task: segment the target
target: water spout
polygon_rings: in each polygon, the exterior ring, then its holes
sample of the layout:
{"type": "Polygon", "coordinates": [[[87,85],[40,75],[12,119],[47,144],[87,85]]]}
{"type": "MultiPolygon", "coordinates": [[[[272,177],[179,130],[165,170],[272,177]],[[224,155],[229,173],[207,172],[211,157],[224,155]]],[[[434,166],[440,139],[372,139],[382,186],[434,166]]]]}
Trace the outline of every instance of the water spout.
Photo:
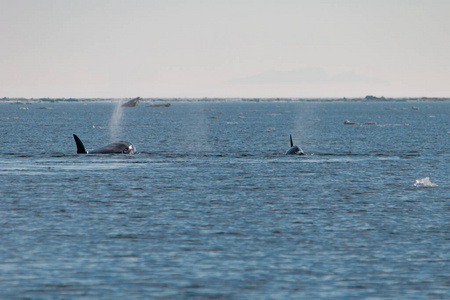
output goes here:
{"type": "Polygon", "coordinates": [[[111,142],[117,141],[121,133],[121,128],[120,123],[122,118],[123,112],[122,103],[123,105],[124,100],[119,100],[117,102],[109,123],[110,135],[111,142]]]}

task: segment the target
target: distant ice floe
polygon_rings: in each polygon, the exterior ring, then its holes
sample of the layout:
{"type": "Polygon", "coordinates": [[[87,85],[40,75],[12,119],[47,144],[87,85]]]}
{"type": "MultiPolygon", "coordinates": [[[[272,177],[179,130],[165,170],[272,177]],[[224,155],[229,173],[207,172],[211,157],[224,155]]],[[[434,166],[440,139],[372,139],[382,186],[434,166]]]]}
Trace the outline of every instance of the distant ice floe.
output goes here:
{"type": "Polygon", "coordinates": [[[429,178],[430,177],[426,177],[422,179],[417,179],[415,183],[414,182],[414,186],[421,187],[430,187],[439,186],[436,184],[431,182],[429,178]]]}

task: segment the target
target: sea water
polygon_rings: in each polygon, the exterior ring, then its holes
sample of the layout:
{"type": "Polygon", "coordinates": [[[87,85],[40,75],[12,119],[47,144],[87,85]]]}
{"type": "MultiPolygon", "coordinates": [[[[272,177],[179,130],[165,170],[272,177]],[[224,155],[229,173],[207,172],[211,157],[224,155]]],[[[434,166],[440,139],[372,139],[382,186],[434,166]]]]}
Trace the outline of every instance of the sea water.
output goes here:
{"type": "Polygon", "coordinates": [[[116,103],[0,103],[0,298],[6,299],[302,299],[400,298],[450,299],[450,192],[449,187],[450,103],[433,102],[411,103],[175,103],[170,107],[146,107],[124,108],[118,113],[116,103]],[[72,133],[78,134],[89,151],[108,144],[112,138],[132,142],[137,149],[137,155],[77,155],[72,133]],[[287,156],[290,134],[307,155],[287,156]],[[414,185],[417,181],[427,177],[435,186],[414,185]],[[359,125],[343,125],[346,119],[359,125]]]}

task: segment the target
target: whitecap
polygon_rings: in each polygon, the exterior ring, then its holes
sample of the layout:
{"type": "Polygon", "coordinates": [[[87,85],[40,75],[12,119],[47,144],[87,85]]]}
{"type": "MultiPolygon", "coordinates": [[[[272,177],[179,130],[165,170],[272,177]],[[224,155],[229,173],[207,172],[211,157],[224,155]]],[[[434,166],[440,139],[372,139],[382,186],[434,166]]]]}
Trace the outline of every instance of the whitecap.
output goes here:
{"type": "Polygon", "coordinates": [[[416,179],[416,183],[415,181],[414,186],[416,186],[420,187],[421,186],[426,187],[430,187],[439,186],[436,184],[431,182],[429,178],[430,177],[426,177],[421,179],[416,179]]]}

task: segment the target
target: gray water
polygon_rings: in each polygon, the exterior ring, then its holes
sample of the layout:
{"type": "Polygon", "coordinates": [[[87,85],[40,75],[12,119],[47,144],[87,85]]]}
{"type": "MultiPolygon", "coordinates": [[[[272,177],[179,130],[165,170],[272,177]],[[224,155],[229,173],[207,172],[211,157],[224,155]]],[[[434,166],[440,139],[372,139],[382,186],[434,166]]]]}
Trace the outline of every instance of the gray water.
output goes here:
{"type": "Polygon", "coordinates": [[[0,299],[357,299],[450,299],[450,193],[449,189],[450,103],[414,103],[417,110],[407,103],[176,103],[167,108],[136,107],[122,109],[119,120],[112,120],[117,113],[115,103],[93,103],[0,104],[1,145],[0,160],[0,299]],[[77,155],[72,133],[80,137],[89,151],[114,141],[111,136],[134,143],[137,155],[77,155]],[[284,156],[289,147],[289,133],[307,156],[284,156]],[[414,186],[415,180],[427,177],[438,186],[414,186]],[[359,123],[374,122],[378,125],[343,125],[345,119],[359,123]]]}

